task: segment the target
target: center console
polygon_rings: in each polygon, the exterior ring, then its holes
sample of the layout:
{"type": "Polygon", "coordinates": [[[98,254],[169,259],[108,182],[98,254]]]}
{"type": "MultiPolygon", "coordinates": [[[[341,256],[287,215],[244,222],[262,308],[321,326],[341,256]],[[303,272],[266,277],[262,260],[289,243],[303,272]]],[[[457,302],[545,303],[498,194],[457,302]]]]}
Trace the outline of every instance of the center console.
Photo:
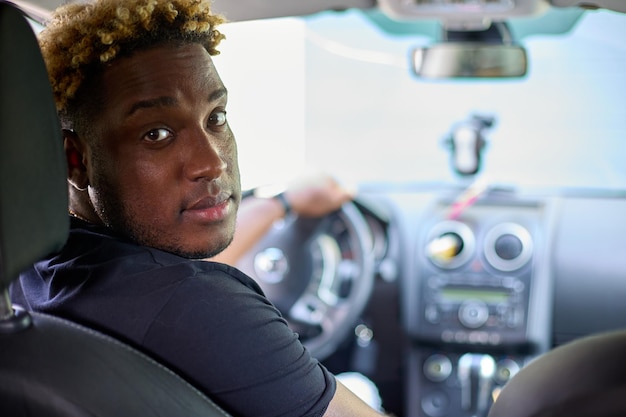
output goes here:
{"type": "Polygon", "coordinates": [[[404,283],[403,304],[404,324],[411,340],[408,356],[407,410],[410,417],[445,417],[485,416],[499,390],[533,356],[548,349],[550,344],[551,296],[550,277],[547,264],[547,208],[541,202],[486,198],[453,217],[449,215],[450,201],[439,201],[429,210],[426,230],[420,230],[410,282],[404,283]]]}

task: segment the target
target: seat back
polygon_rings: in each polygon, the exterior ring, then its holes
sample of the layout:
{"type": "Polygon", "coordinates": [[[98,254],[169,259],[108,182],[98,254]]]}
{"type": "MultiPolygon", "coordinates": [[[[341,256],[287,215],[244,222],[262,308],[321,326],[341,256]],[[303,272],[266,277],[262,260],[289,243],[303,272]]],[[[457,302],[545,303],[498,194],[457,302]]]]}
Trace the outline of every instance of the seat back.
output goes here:
{"type": "Polygon", "coordinates": [[[0,250],[0,291],[5,290],[21,271],[34,261],[62,247],[68,233],[66,166],[63,157],[61,133],[52,97],[52,92],[37,42],[30,26],[20,12],[9,3],[0,3],[0,121],[0,250]]]}
{"type": "Polygon", "coordinates": [[[490,417],[626,417],[626,330],[619,330],[585,337],[561,346],[539,357],[524,368],[506,384],[489,413],[490,417]]]}
{"type": "Polygon", "coordinates": [[[61,248],[67,239],[69,227],[68,213],[67,174],[60,128],[44,63],[33,31],[26,18],[15,5],[0,0],[0,416],[25,416],[164,416],[227,416],[212,401],[174,373],[142,353],[110,337],[63,319],[13,308],[7,287],[32,263],[61,248]]]}

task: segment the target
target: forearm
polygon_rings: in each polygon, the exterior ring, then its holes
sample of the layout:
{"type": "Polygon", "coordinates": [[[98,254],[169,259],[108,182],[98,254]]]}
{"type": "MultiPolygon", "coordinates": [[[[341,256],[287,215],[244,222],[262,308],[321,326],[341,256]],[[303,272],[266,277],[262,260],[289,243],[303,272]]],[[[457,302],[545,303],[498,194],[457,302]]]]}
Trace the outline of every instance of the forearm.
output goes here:
{"type": "Polygon", "coordinates": [[[337,381],[337,388],[334,396],[329,405],[323,417],[379,417],[384,415],[375,410],[368,405],[339,381],[337,381]]]}

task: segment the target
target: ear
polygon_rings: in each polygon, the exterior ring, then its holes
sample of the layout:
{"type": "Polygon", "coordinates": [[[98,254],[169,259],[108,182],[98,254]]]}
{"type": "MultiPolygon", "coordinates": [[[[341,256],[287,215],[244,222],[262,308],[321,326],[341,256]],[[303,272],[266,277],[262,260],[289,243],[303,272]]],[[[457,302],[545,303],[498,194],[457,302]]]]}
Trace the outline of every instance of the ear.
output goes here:
{"type": "Polygon", "coordinates": [[[68,182],[75,188],[81,191],[86,190],[89,184],[89,180],[87,166],[88,162],[86,151],[86,146],[74,131],[63,129],[64,146],[68,167],[68,182]]]}

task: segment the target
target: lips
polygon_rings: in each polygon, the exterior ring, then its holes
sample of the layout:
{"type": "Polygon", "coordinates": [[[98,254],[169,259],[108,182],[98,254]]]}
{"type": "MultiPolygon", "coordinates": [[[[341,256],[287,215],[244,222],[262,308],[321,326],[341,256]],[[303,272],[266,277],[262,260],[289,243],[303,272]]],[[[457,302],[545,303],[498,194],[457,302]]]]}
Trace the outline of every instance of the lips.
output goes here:
{"type": "Polygon", "coordinates": [[[211,196],[205,197],[197,201],[188,207],[187,210],[201,210],[209,208],[218,206],[222,204],[228,200],[228,196],[219,195],[221,196],[211,196]]]}
{"type": "Polygon", "coordinates": [[[215,196],[208,196],[195,200],[183,210],[183,215],[190,217],[195,220],[203,222],[212,222],[221,221],[229,215],[232,205],[230,195],[225,192],[215,196]]]}

